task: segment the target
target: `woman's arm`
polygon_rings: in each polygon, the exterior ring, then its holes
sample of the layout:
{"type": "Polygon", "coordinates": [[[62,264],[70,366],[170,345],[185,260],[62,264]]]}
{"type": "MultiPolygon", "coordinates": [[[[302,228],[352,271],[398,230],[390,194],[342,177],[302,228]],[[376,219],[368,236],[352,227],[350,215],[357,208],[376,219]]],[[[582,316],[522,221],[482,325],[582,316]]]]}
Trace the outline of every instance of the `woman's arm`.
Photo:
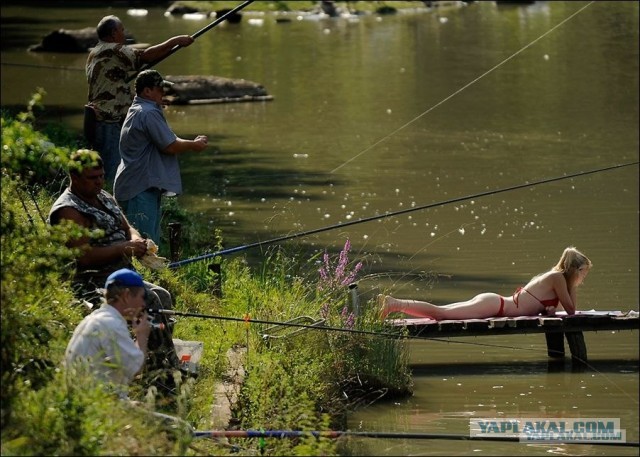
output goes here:
{"type": "Polygon", "coordinates": [[[577,306],[576,295],[576,288],[574,287],[569,288],[566,280],[562,272],[558,272],[553,275],[553,287],[555,292],[558,297],[561,304],[569,316],[575,314],[577,306]]]}

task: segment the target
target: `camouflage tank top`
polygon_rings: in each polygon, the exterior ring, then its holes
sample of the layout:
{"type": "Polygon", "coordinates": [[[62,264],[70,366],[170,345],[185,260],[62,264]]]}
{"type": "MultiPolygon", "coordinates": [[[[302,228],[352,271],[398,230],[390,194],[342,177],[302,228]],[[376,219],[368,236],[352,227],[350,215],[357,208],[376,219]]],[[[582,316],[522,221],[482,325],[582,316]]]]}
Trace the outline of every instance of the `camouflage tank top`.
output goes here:
{"type": "Polygon", "coordinates": [[[89,87],[88,94],[88,102],[96,110],[96,117],[98,121],[115,122],[122,122],[126,116],[133,99],[132,82],[126,82],[126,78],[134,72],[140,69],[142,64],[141,57],[143,50],[134,49],[127,45],[100,41],[91,51],[86,62],[86,74],[89,87]]]}
{"type": "MultiPolygon", "coordinates": [[[[74,194],[67,188],[54,203],[49,214],[49,223],[54,224],[60,223],[55,213],[62,208],[67,207],[73,208],[92,221],[90,231],[102,230],[104,234],[98,238],[91,237],[89,242],[90,246],[107,246],[130,239],[130,234],[125,232],[123,226],[124,216],[115,199],[103,189],[97,197],[107,210],[106,211],[92,206],[74,194]]],[[[84,267],[77,266],[75,281],[80,283],[89,290],[104,287],[104,283],[109,274],[120,268],[133,268],[129,258],[124,256],[119,260],[109,264],[92,267],[88,266],[84,267]]]]}

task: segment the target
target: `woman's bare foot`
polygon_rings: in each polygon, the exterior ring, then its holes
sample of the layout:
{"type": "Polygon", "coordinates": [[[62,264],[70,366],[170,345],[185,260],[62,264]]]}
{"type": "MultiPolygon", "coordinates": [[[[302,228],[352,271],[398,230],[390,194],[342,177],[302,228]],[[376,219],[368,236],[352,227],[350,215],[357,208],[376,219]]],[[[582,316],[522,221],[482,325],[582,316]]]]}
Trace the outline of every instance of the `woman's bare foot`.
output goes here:
{"type": "Polygon", "coordinates": [[[395,312],[405,314],[412,317],[432,319],[437,320],[431,314],[427,314],[428,311],[423,308],[426,306],[435,307],[437,306],[426,302],[418,302],[411,300],[398,299],[388,295],[383,295],[381,294],[377,296],[378,309],[379,315],[382,320],[386,319],[388,315],[395,312]]]}
{"type": "Polygon", "coordinates": [[[378,313],[381,320],[384,320],[390,312],[388,308],[388,301],[391,297],[386,295],[380,294],[377,297],[378,313]]]}

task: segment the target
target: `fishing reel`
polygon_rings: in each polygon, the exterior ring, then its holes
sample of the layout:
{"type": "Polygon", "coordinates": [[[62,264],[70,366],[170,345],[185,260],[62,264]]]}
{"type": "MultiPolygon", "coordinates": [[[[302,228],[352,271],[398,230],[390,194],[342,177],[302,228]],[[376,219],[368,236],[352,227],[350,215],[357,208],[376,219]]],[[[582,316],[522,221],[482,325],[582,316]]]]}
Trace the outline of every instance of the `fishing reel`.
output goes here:
{"type": "Polygon", "coordinates": [[[176,317],[169,316],[163,313],[162,309],[147,307],[145,309],[150,320],[152,329],[162,330],[169,329],[170,332],[173,333],[173,329],[177,321],[176,317]]]}

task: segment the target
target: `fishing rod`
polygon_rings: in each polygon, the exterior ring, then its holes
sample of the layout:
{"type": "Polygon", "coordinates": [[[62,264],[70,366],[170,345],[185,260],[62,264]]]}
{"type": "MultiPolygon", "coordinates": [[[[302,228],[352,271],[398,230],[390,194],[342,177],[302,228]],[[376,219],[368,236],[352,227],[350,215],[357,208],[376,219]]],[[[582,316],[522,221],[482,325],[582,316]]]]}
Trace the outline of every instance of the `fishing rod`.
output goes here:
{"type": "MultiPolygon", "coordinates": [[[[394,432],[350,431],[338,431],[334,430],[318,431],[283,430],[250,430],[229,430],[193,431],[194,438],[219,438],[223,437],[232,438],[298,438],[307,437],[335,439],[348,436],[355,437],[393,439],[426,439],[472,441],[494,441],[507,442],[536,443],[537,440],[527,440],[526,434],[521,437],[517,436],[473,436],[461,434],[394,432]]],[[[640,447],[640,442],[594,441],[582,440],[573,442],[561,441],[546,441],[541,443],[581,444],[632,447],[640,447]]]]}
{"type": "Polygon", "coordinates": [[[249,324],[265,324],[274,326],[293,327],[311,329],[349,333],[353,333],[377,336],[412,338],[410,335],[403,335],[399,333],[383,332],[378,332],[326,326],[317,324],[304,324],[289,322],[280,322],[256,319],[252,319],[247,316],[241,318],[239,317],[219,316],[196,313],[184,312],[166,309],[147,309],[147,312],[151,314],[157,313],[175,316],[192,317],[204,319],[211,319],[243,322],[249,324]]]}
{"type": "MultiPolygon", "coordinates": [[[[241,318],[237,317],[210,315],[164,309],[147,309],[148,313],[152,314],[156,313],[174,316],[192,317],[204,319],[211,319],[228,321],[243,322],[246,324],[265,324],[274,327],[292,327],[301,329],[331,331],[352,334],[364,335],[397,339],[418,340],[426,340],[436,342],[451,344],[467,345],[501,349],[529,350],[527,349],[513,346],[489,343],[484,343],[454,340],[444,337],[440,338],[436,337],[421,336],[421,334],[413,335],[402,332],[402,328],[398,327],[396,332],[373,331],[361,330],[351,328],[347,328],[326,326],[317,321],[311,324],[304,324],[292,322],[286,322],[252,319],[247,316],[241,318]]],[[[269,338],[269,334],[265,333],[261,336],[265,340],[269,338]]],[[[552,350],[552,352],[556,352],[560,355],[560,351],[552,350]]],[[[580,361],[588,365],[586,361],[580,359],[580,361]]]]}
{"type": "Polygon", "coordinates": [[[412,212],[463,201],[520,189],[553,182],[621,168],[639,164],[639,161],[626,163],[555,177],[544,179],[537,181],[492,190],[455,198],[447,200],[383,214],[323,227],[274,238],[269,240],[261,241],[222,250],[167,264],[167,268],[174,268],[195,262],[246,250],[251,248],[270,245],[276,243],[349,226],[404,214],[412,212]]]}
{"type": "MultiPolygon", "coordinates": [[[[212,22],[192,35],[191,36],[194,40],[231,16],[244,8],[253,2],[255,0],[248,0],[243,3],[228,11],[212,22]]],[[[164,56],[150,63],[143,65],[139,71],[132,75],[126,78],[125,82],[129,82],[134,79],[140,71],[146,70],[156,65],[180,49],[183,46],[176,45],[164,56]]]]}

